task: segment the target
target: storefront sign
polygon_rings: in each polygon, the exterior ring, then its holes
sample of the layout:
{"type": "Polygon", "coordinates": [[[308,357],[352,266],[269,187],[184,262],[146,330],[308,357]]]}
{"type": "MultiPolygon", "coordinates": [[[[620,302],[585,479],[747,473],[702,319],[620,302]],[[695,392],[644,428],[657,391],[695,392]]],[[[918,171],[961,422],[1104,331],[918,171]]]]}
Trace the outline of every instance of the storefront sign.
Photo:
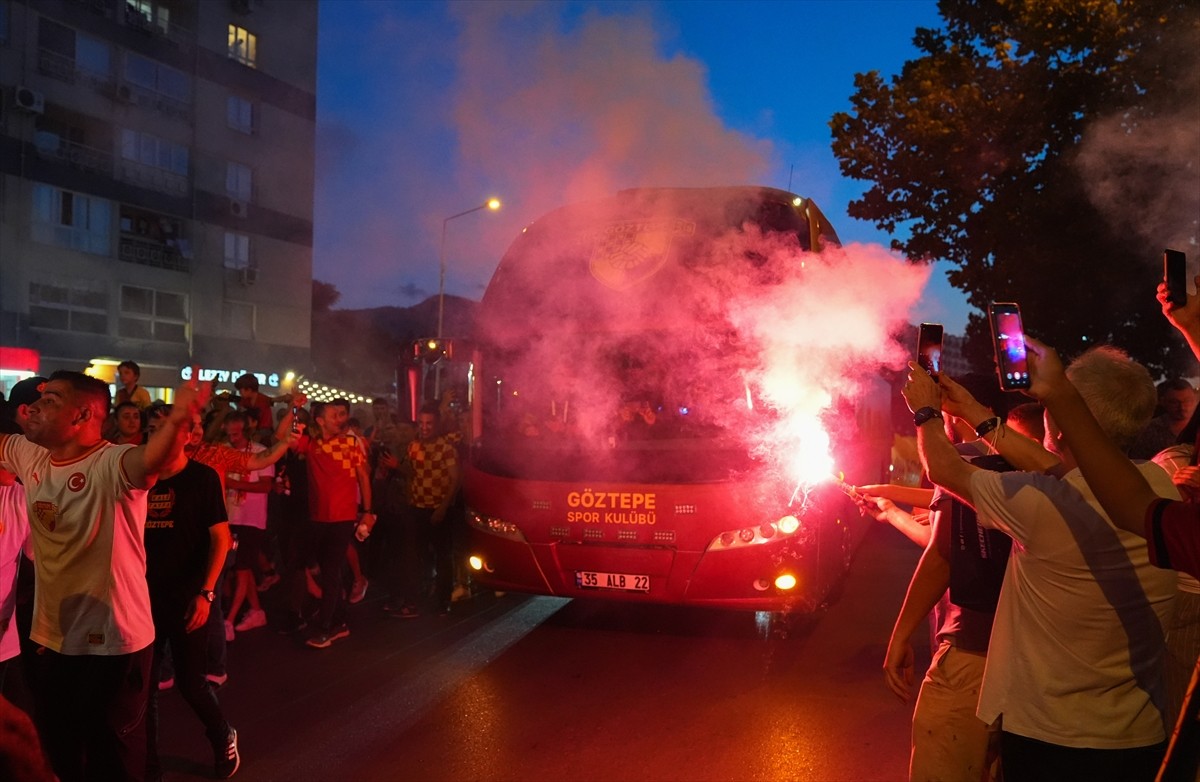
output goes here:
{"type": "MultiPolygon", "coordinates": [[[[276,388],[280,386],[281,376],[277,373],[261,373],[244,369],[236,370],[224,370],[201,367],[198,373],[200,382],[210,382],[214,380],[220,383],[234,383],[241,375],[249,373],[256,377],[260,385],[276,388]]],[[[181,369],[180,378],[185,381],[192,380],[192,367],[188,366],[181,369]]]]}

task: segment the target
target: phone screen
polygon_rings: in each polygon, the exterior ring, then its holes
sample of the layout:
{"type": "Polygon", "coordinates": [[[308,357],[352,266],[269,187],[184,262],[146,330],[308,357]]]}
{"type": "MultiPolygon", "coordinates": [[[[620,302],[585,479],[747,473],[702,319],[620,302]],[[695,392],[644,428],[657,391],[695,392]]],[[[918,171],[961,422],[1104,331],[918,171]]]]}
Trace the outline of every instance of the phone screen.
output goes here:
{"type": "Polygon", "coordinates": [[[300,433],[301,429],[301,423],[299,415],[300,408],[293,406],[291,412],[292,412],[291,431],[294,433],[300,433]]]}
{"type": "Polygon", "coordinates": [[[943,328],[942,324],[922,323],[919,328],[916,360],[919,366],[927,372],[936,380],[940,372],[943,343],[943,328]]]}
{"type": "Polygon", "coordinates": [[[1168,296],[1169,301],[1177,306],[1185,306],[1187,301],[1186,264],[1186,254],[1180,251],[1167,249],[1164,252],[1164,280],[1167,284],[1168,296]]]}
{"type": "Polygon", "coordinates": [[[1003,390],[1026,389],[1030,387],[1030,382],[1025,341],[1021,317],[1018,305],[1014,303],[993,303],[989,308],[989,319],[991,323],[1000,385],[1003,390]]]}

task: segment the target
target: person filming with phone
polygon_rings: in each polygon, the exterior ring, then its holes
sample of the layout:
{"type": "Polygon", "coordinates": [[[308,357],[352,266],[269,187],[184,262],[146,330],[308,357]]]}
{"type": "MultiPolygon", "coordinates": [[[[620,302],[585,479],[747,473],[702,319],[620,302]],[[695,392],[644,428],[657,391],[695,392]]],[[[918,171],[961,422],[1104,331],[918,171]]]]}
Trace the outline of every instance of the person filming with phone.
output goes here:
{"type": "MultiPolygon", "coordinates": [[[[1153,780],[1166,746],[1162,712],[1164,631],[1175,593],[1175,575],[1152,567],[1145,539],[1114,527],[1079,470],[1077,452],[1048,412],[1044,451],[998,424],[989,443],[1020,471],[997,474],[963,462],[941,428],[942,410],[963,412],[915,362],[902,393],[918,422],[918,446],[930,479],[975,508],[980,526],[1009,534],[1015,542],[997,607],[977,714],[986,724],[1001,719],[1001,760],[1006,778],[1025,780],[1153,780]]],[[[1157,396],[1149,372],[1116,348],[1099,346],[1078,357],[1066,371],[1107,434],[1126,449],[1151,417],[1157,396]]],[[[1026,358],[1018,316],[1004,318],[1005,344],[1023,346],[1019,354],[1000,355],[1002,385],[1030,385],[1028,367],[1011,363],[1026,358]]],[[[1136,467],[1158,496],[1179,497],[1167,474],[1151,463],[1136,467]]]]}

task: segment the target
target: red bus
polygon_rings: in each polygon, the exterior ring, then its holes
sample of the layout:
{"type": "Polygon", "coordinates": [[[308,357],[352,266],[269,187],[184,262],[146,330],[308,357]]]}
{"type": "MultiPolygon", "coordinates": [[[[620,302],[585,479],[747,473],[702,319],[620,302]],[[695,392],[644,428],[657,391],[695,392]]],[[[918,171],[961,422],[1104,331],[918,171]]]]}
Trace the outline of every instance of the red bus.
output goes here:
{"type": "MultiPolygon", "coordinates": [[[[803,487],[771,455],[771,433],[781,414],[763,401],[761,349],[747,334],[733,305],[776,283],[778,252],[797,265],[839,239],[814,202],[780,190],[754,187],[638,189],[552,211],[528,226],[505,253],[481,302],[470,382],[473,434],[464,480],[468,524],[467,549],[476,582],[500,591],[784,612],[811,610],[823,604],[843,577],[866,523],[834,480],[803,487]]],[[[874,388],[854,401],[832,398],[823,420],[831,423],[835,461],[852,483],[880,482],[886,470],[892,440],[887,384],[877,378],[874,388]]]]}

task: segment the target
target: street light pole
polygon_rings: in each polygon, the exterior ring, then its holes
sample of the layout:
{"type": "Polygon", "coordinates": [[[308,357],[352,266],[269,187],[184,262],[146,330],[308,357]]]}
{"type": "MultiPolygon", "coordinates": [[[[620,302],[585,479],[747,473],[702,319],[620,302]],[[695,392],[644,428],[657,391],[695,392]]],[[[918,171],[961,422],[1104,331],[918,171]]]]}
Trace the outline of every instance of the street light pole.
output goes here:
{"type": "Polygon", "coordinates": [[[501,202],[493,197],[483,204],[450,216],[444,219],[439,252],[439,281],[437,329],[436,336],[439,341],[443,338],[444,308],[444,288],[446,269],[445,246],[446,242],[447,226],[450,221],[484,209],[496,210],[500,208],[501,202]]]}
{"type": "MultiPolygon", "coordinates": [[[[444,319],[444,307],[446,264],[445,248],[448,223],[453,220],[484,209],[488,209],[494,211],[499,209],[501,205],[500,199],[492,198],[483,204],[444,218],[439,251],[439,281],[437,326],[436,337],[439,343],[439,349],[445,349],[442,344],[444,319]]],[[[440,398],[441,359],[435,366],[435,385],[434,394],[435,398],[440,398]]]]}

